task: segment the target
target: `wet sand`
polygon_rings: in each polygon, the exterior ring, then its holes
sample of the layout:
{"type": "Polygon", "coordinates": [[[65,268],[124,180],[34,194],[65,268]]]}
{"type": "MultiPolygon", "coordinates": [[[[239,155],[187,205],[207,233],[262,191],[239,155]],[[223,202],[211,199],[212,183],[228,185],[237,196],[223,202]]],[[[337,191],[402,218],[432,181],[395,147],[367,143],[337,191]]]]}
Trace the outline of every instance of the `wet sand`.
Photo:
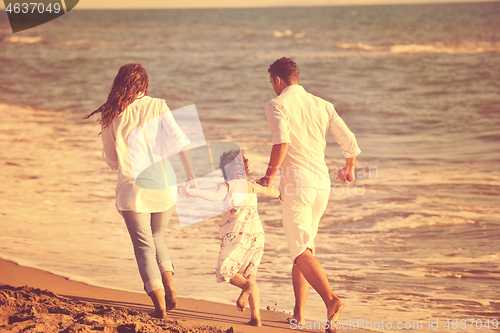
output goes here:
{"type": "MultiPolygon", "coordinates": [[[[234,306],[179,297],[177,308],[169,312],[166,320],[155,319],[149,316],[154,310],[149,297],[145,294],[96,287],[74,281],[40,270],[22,266],[6,260],[0,260],[0,332],[19,332],[28,328],[36,331],[53,332],[57,331],[74,332],[93,330],[108,332],[239,332],[270,332],[299,331],[286,324],[284,314],[272,311],[262,310],[263,327],[258,328],[247,325],[249,308],[242,314],[234,306]]],[[[320,330],[303,329],[299,332],[320,332],[320,330]]],[[[365,330],[342,330],[342,332],[360,332],[365,330]]]]}

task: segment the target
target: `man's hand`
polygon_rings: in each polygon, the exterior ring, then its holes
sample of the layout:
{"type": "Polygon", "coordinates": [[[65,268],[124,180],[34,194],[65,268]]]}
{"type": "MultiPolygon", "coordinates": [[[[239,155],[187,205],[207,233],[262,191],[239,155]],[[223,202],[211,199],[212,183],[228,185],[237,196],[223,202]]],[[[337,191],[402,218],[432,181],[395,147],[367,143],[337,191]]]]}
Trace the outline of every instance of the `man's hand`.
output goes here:
{"type": "Polygon", "coordinates": [[[348,184],[352,183],[354,181],[355,177],[355,173],[354,171],[355,167],[351,166],[345,166],[343,169],[339,170],[339,171],[336,178],[341,180],[348,184]]]}
{"type": "Polygon", "coordinates": [[[287,154],[289,143],[282,143],[273,145],[271,152],[270,159],[267,170],[266,171],[266,175],[255,182],[264,187],[268,187],[272,182],[284,159],[287,154]]]}
{"type": "Polygon", "coordinates": [[[266,176],[264,176],[256,181],[256,183],[264,187],[268,187],[272,182],[272,179],[270,177],[266,176]]]}

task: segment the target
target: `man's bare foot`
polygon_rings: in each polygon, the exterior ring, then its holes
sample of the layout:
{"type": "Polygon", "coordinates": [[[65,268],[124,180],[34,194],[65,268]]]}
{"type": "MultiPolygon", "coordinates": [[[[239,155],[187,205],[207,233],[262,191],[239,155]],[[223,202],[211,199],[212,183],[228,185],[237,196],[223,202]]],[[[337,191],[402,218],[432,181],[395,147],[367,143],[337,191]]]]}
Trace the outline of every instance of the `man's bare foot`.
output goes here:
{"type": "Polygon", "coordinates": [[[239,311],[243,312],[247,304],[248,299],[253,290],[254,286],[253,282],[249,281],[247,282],[246,282],[242,289],[242,291],[237,301],[236,300],[236,305],[239,311]]]}
{"type": "Polygon", "coordinates": [[[166,308],[167,310],[171,310],[176,308],[177,298],[176,291],[174,287],[173,286],[171,287],[166,286],[165,289],[165,296],[166,308]]]}
{"type": "Polygon", "coordinates": [[[286,319],[287,323],[294,325],[305,325],[305,319],[302,317],[298,317],[294,315],[294,316],[289,317],[286,319]]]}
{"type": "Polygon", "coordinates": [[[335,324],[338,320],[339,315],[340,313],[343,309],[345,305],[343,301],[336,297],[330,303],[327,309],[328,323],[328,327],[325,331],[328,333],[333,333],[337,331],[336,327],[335,329],[335,324]]]}
{"type": "Polygon", "coordinates": [[[304,316],[304,311],[300,307],[296,305],[294,308],[292,316],[287,318],[287,322],[292,325],[304,325],[306,324],[304,316]]]}
{"type": "Polygon", "coordinates": [[[301,328],[305,327],[306,323],[304,319],[300,320],[298,320],[292,317],[288,317],[287,319],[287,323],[291,325],[295,325],[297,327],[301,328]]]}
{"type": "Polygon", "coordinates": [[[261,321],[261,319],[259,318],[253,318],[246,324],[253,326],[260,327],[262,326],[261,321]]]}

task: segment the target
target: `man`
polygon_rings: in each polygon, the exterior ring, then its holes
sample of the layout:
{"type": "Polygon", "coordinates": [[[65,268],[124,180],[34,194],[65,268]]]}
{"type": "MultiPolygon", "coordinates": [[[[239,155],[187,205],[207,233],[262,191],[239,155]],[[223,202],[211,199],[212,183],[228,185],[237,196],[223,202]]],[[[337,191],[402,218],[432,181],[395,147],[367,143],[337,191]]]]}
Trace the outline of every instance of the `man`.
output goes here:
{"type": "Polygon", "coordinates": [[[328,168],[325,163],[326,134],[329,130],[340,145],[346,158],[346,166],[338,172],[337,177],[348,184],[353,181],[356,156],[361,152],[352,133],[336,112],[332,104],[307,92],[299,84],[300,69],[293,60],[284,57],[274,62],[269,68],[270,80],[277,97],[266,103],[266,114],[273,138],[273,145],[266,175],[257,182],[264,186],[271,184],[279,168],[281,176],[281,195],[283,215],[283,225],[293,264],[292,276],[295,298],[295,305],[292,319],[296,324],[304,323],[304,311],[310,284],[319,293],[325,303],[330,327],[336,322],[344,304],[334,293],[329,284],[326,273],[322,266],[314,257],[314,240],[317,233],[319,221],[327,205],[331,187],[328,168]]]}

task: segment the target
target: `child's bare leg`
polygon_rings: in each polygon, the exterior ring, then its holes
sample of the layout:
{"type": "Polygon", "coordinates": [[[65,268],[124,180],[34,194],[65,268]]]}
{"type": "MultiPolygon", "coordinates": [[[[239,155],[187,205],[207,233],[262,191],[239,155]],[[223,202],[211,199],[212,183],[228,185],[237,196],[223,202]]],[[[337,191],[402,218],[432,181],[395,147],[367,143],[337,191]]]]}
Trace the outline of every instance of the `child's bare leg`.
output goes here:
{"type": "Polygon", "coordinates": [[[260,309],[260,293],[259,288],[256,282],[255,276],[250,276],[249,275],[248,280],[253,282],[254,286],[252,291],[249,297],[249,301],[251,312],[251,320],[247,323],[250,325],[259,327],[263,325],[261,324],[260,309]]]}
{"type": "Polygon", "coordinates": [[[239,273],[238,273],[230,279],[230,283],[233,285],[238,287],[242,289],[242,291],[236,303],[236,305],[239,311],[243,312],[246,306],[248,299],[252,292],[254,287],[254,282],[248,280],[239,273]]]}

